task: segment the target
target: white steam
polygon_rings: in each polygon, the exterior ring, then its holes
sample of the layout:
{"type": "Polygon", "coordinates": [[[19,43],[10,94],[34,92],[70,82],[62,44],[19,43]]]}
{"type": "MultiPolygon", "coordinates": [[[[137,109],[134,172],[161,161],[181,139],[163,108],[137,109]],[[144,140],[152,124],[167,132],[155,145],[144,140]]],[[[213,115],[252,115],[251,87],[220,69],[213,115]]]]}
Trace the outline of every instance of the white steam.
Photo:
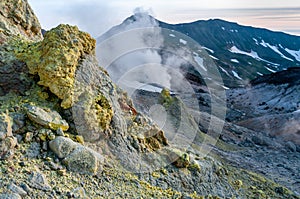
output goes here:
{"type": "Polygon", "coordinates": [[[114,82],[120,85],[124,89],[128,91],[132,89],[138,89],[136,88],[129,88],[134,84],[130,84],[127,82],[136,82],[136,85],[155,83],[164,87],[170,88],[170,80],[171,78],[167,71],[166,67],[162,66],[162,59],[158,52],[158,50],[162,48],[164,41],[156,20],[149,15],[149,11],[142,10],[141,8],[136,8],[132,17],[127,19],[122,25],[117,28],[113,28],[109,33],[104,35],[98,39],[99,44],[97,50],[99,50],[98,58],[101,65],[106,68],[114,82]]]}

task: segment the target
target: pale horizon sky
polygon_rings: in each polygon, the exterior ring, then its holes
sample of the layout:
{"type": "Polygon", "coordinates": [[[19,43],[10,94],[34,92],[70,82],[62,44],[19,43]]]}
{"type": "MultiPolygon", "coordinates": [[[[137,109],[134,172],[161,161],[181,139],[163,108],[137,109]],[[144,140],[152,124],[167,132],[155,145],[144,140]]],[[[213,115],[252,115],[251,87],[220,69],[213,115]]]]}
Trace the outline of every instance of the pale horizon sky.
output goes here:
{"type": "Polygon", "coordinates": [[[217,18],[238,23],[242,25],[247,25],[264,28],[276,31],[282,31],[291,34],[300,36],[300,0],[280,0],[276,1],[270,0],[254,0],[250,1],[238,0],[184,0],[167,0],[163,1],[159,0],[112,0],[108,1],[102,0],[54,0],[48,1],[32,0],[28,0],[39,20],[43,28],[47,30],[57,26],[59,23],[67,23],[72,25],[76,25],[81,29],[88,32],[94,37],[98,37],[112,27],[121,23],[126,18],[133,14],[133,10],[138,7],[142,7],[144,10],[148,10],[151,15],[160,20],[169,23],[184,23],[199,20],[215,19],[217,18]]]}

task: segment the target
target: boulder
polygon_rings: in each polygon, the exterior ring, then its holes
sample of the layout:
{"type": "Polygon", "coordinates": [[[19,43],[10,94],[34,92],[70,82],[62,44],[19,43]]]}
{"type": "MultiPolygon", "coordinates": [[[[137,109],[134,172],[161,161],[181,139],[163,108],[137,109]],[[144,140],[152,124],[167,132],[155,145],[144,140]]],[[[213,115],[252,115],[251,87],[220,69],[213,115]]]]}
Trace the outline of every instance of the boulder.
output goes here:
{"type": "Polygon", "coordinates": [[[77,145],[79,146],[65,158],[63,162],[66,164],[67,168],[71,171],[80,173],[85,174],[94,174],[97,172],[98,166],[98,158],[96,154],[96,152],[92,151],[92,150],[82,146],[77,145]]]}
{"type": "Polygon", "coordinates": [[[58,112],[50,110],[46,110],[42,108],[35,106],[33,106],[29,105],[28,107],[27,114],[30,119],[38,124],[45,126],[53,130],[56,130],[60,128],[65,131],[68,130],[69,126],[67,122],[63,119],[62,118],[58,112]]]}
{"type": "Polygon", "coordinates": [[[77,143],[68,138],[61,136],[58,137],[52,141],[49,142],[49,146],[52,151],[60,158],[64,158],[66,157],[78,146],[77,143]]]}
{"type": "Polygon", "coordinates": [[[84,174],[94,174],[97,172],[99,164],[103,162],[103,157],[99,154],[87,147],[83,146],[80,144],[75,142],[68,138],[60,136],[57,137],[57,138],[52,141],[49,142],[50,149],[60,158],[63,158],[63,163],[67,166],[68,170],[84,174]]]}
{"type": "Polygon", "coordinates": [[[26,197],[27,193],[24,189],[17,185],[12,182],[12,184],[11,182],[8,188],[14,193],[19,194],[19,195],[24,197],[25,195],[26,197]]]}

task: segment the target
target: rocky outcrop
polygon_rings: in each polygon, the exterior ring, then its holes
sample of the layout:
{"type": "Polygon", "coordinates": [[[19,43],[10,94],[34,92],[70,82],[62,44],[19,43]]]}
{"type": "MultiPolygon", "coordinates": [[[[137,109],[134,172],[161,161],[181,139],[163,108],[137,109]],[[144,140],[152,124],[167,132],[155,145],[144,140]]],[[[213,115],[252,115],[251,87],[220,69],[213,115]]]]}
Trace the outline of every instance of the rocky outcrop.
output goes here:
{"type": "Polygon", "coordinates": [[[27,65],[31,74],[38,74],[40,80],[38,84],[49,88],[51,92],[55,94],[59,98],[63,100],[61,104],[62,108],[69,108],[72,106],[75,77],[76,70],[79,62],[85,54],[93,54],[95,47],[95,41],[88,33],[80,32],[76,26],[60,25],[58,27],[46,32],[43,41],[26,46],[18,51],[17,56],[20,60],[24,61],[27,65]]]}
{"type": "Polygon", "coordinates": [[[42,39],[41,28],[38,20],[34,14],[33,11],[27,1],[28,0],[7,0],[5,1],[1,1],[0,6],[0,44],[3,44],[9,38],[13,36],[19,36],[26,39],[34,41],[38,41],[42,39]]]}
{"type": "MultiPolygon", "coordinates": [[[[104,70],[99,67],[96,59],[93,55],[88,55],[81,62],[76,72],[76,76],[74,96],[76,100],[72,108],[73,119],[76,127],[77,133],[83,136],[85,141],[92,143],[102,149],[102,153],[106,154],[121,162],[128,170],[135,170],[138,163],[142,169],[148,168],[149,162],[146,157],[149,153],[154,154],[168,144],[168,142],[163,131],[153,124],[149,118],[139,113],[135,113],[123,107],[133,107],[132,101],[127,97],[126,93],[116,86],[104,70]]],[[[97,150],[97,147],[93,147],[97,150]]]]}
{"type": "Polygon", "coordinates": [[[249,86],[245,88],[235,89],[228,91],[228,98],[229,110],[227,116],[227,120],[256,131],[263,132],[268,135],[280,137],[281,139],[290,140],[298,144],[300,143],[299,133],[300,101],[300,87],[299,82],[300,72],[300,68],[290,68],[290,69],[269,75],[253,80],[249,86]]]}
{"type": "Polygon", "coordinates": [[[29,73],[25,63],[22,62],[16,59],[14,52],[14,48],[15,47],[10,44],[2,44],[4,45],[0,45],[0,96],[3,96],[9,93],[9,92],[13,92],[20,95],[25,95],[25,91],[29,90],[33,83],[32,79],[28,78],[29,73]]]}

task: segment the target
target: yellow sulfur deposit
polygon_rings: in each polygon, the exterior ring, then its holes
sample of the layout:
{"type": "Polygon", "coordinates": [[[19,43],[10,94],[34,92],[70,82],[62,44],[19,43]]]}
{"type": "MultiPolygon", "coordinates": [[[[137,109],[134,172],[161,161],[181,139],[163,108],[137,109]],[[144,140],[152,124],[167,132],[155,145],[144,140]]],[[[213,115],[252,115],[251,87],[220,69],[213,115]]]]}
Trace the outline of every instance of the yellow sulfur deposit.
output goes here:
{"type": "Polygon", "coordinates": [[[31,44],[29,44],[26,48],[19,50],[16,54],[18,58],[26,63],[31,74],[38,74],[40,78],[39,84],[49,88],[51,92],[58,96],[62,100],[61,106],[64,108],[70,108],[72,105],[73,89],[75,78],[75,74],[78,63],[86,54],[94,54],[95,45],[95,41],[88,33],[80,32],[76,26],[64,25],[59,25],[59,26],[51,30],[46,33],[43,41],[31,44]]]}

